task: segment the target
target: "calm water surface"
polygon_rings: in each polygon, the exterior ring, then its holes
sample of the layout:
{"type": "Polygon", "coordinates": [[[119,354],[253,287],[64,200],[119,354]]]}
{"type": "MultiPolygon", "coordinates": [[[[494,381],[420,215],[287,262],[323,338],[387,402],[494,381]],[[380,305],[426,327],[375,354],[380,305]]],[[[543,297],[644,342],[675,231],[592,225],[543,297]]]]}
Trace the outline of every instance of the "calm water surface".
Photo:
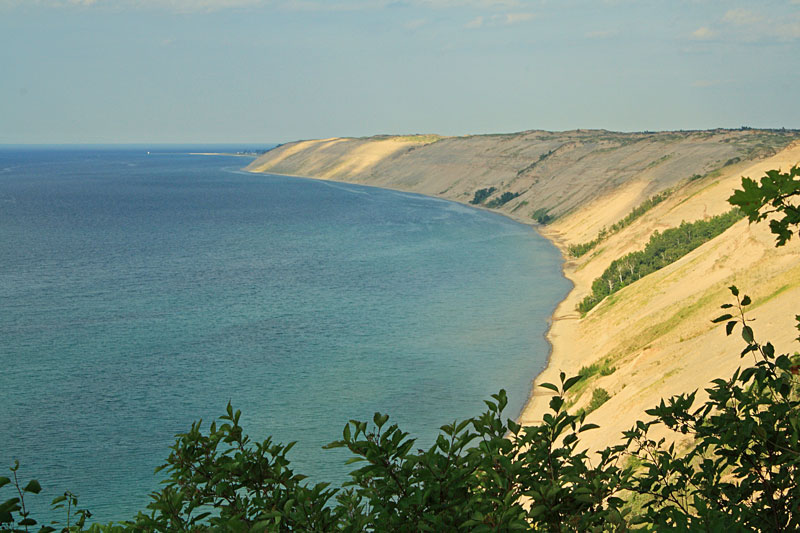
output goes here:
{"type": "Polygon", "coordinates": [[[255,438],[300,441],[290,455],[297,469],[317,480],[344,481],[347,455],[320,447],[338,438],[347,419],[371,419],[374,410],[386,412],[427,446],[441,424],[480,413],[485,398],[503,387],[510,392],[509,416],[516,416],[528,393],[531,379],[544,365],[548,348],[543,337],[549,315],[568,289],[557,251],[529,228],[496,215],[436,199],[366,187],[240,172],[245,158],[196,156],[146,149],[0,149],[0,466],[20,459],[24,478],[38,477],[45,488],[35,511],[68,488],[102,521],[127,519],[147,504],[149,491],[159,488],[152,471],[166,457],[174,436],[199,418],[208,420],[222,413],[229,400],[242,411],[244,428],[255,438]]]}

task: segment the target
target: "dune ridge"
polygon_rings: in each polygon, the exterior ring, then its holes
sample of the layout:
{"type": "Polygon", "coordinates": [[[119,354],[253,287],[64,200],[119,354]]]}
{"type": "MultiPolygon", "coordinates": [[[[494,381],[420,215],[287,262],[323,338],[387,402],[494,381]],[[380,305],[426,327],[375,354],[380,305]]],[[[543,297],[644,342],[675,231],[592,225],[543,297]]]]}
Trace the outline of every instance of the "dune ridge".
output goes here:
{"type": "MultiPolygon", "coordinates": [[[[727,199],[745,175],[757,179],[768,169],[800,165],[800,132],[771,130],[719,130],[684,132],[617,133],[600,130],[579,130],[568,132],[529,131],[516,134],[457,137],[416,136],[308,141],[283,145],[255,160],[248,168],[253,171],[312,177],[411,191],[468,203],[478,189],[495,187],[489,201],[508,191],[519,195],[495,209],[529,225],[538,212],[555,217],[553,222],[537,229],[557,245],[565,257],[564,274],[575,286],[555,311],[548,337],[553,347],[548,366],[534,382],[556,381],[561,370],[570,375],[591,364],[605,365],[607,371],[590,376],[569,399],[575,409],[586,407],[595,387],[606,390],[611,398],[588,416],[603,429],[585,433],[582,442],[594,450],[618,441],[621,434],[663,397],[704,388],[713,378],[730,375],[739,364],[740,339],[725,336],[724,330],[711,322],[721,304],[731,301],[727,286],[734,284],[754,299],[750,311],[758,339],[771,340],[779,351],[796,352],[794,317],[800,310],[800,240],[794,239],[778,250],[766,224],[750,225],[745,220],[668,266],[645,277],[610,296],[583,317],[576,310],[577,303],[591,291],[591,284],[614,259],[643,248],[652,233],[729,211],[727,199]],[[664,190],[670,192],[667,198],[580,258],[569,258],[568,245],[590,241],[649,197],[664,190]]],[[[546,390],[536,387],[518,420],[524,424],[537,423],[548,406],[546,390]]]]}

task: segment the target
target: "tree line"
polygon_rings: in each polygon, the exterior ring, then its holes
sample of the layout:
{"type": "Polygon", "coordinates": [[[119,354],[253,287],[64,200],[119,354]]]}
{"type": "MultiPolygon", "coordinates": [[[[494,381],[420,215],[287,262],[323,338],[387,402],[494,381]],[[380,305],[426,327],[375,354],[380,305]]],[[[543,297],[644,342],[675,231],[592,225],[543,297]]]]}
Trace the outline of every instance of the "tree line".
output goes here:
{"type": "Polygon", "coordinates": [[[720,234],[745,215],[737,207],[728,212],[711,218],[690,223],[683,221],[679,227],[667,229],[663,232],[655,231],[643,250],[630,253],[612,262],[598,279],[592,283],[592,293],[584,298],[577,307],[580,312],[586,313],[600,303],[603,299],[643,277],[672,263],[706,242],[720,234]]]}
{"type": "Polygon", "coordinates": [[[622,219],[612,225],[608,228],[603,227],[596,238],[588,242],[571,245],[568,248],[568,252],[574,257],[580,257],[593,249],[611,235],[630,225],[632,222],[663,201],[673,192],[673,189],[668,189],[649,198],[636,207],[627,215],[622,219]]]}

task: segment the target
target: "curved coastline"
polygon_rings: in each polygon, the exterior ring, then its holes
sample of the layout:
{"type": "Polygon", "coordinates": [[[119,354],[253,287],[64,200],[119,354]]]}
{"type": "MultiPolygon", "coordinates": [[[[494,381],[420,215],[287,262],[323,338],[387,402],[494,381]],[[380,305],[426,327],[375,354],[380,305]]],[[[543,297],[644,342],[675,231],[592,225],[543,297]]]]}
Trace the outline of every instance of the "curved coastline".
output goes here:
{"type": "MultiPolygon", "coordinates": [[[[117,435],[131,436],[98,466],[71,484],[90,501],[98,519],[105,521],[140,509],[164,449],[194,419],[210,420],[228,400],[247,414],[250,435],[269,434],[279,441],[298,440],[293,463],[323,481],[346,479],[348,467],[329,454],[310,456],[341,434],[339,422],[354,418],[368,420],[377,407],[422,439],[435,438],[443,417],[463,419],[481,413],[484,399],[504,386],[513,399],[506,416],[514,417],[528,398],[531,377],[545,365],[547,315],[568,288],[559,275],[560,255],[526,225],[429,194],[395,192],[389,188],[326,184],[314,179],[275,179],[241,171],[242,161],[178,154],[151,160],[139,149],[110,152],[101,163],[81,152],[62,163],[66,178],[53,188],[42,173],[41,197],[61,193],[82,202],[59,205],[54,224],[33,224],[42,230],[30,238],[33,252],[21,247],[20,265],[56,240],[58,261],[48,261],[34,279],[79,280],[54,290],[43,284],[29,284],[31,293],[43,296],[20,311],[22,320],[38,327],[13,330],[7,340],[48,380],[58,384],[60,403],[49,397],[30,398],[37,416],[30,427],[52,427],[52,419],[67,420],[66,428],[103,418],[84,409],[77,413],[67,407],[84,401],[104,412],[122,413],[123,426],[102,423],[95,427],[101,442],[118,442],[117,435]],[[386,350],[410,337],[403,323],[381,328],[371,343],[358,336],[371,314],[392,305],[424,327],[402,356],[372,362],[357,355],[386,350]],[[361,257],[339,242],[301,258],[311,248],[304,241],[283,237],[299,224],[312,241],[329,243],[327,232],[340,226],[354,248],[366,242],[378,245],[361,257]],[[79,369],[87,363],[109,378],[79,391],[71,390],[62,369],[79,369]],[[288,311],[294,295],[281,296],[284,279],[315,289],[296,312],[288,311]],[[254,369],[276,377],[281,356],[297,380],[268,381],[254,369]],[[321,339],[315,346],[305,341],[307,332],[341,333],[345,343],[321,339]],[[384,272],[364,265],[382,266],[398,258],[402,261],[386,278],[355,275],[384,272]],[[105,221],[110,208],[125,201],[127,217],[107,217],[113,224],[85,223],[89,220],[105,221]],[[332,370],[337,360],[365,359],[356,372],[332,370]],[[338,399],[319,420],[320,399],[343,397],[349,385],[360,391],[338,399]],[[409,267],[418,252],[422,266],[436,269],[428,280],[409,267]],[[136,387],[108,390],[119,375],[135,377],[136,387]],[[340,216],[328,217],[326,202],[345,196],[340,216]],[[357,314],[336,313],[349,296],[361,308],[357,314]],[[300,261],[269,261],[294,248],[300,261]],[[74,239],[52,239],[52,228],[66,228],[74,239]],[[382,300],[365,282],[395,291],[382,300]],[[337,276],[319,262],[353,267],[337,276]],[[276,224],[264,223],[265,205],[281,219],[276,224]],[[322,195],[305,203],[303,192],[317,188],[322,195]],[[426,234],[441,221],[453,231],[426,234]],[[176,407],[156,416],[165,397],[176,407]],[[97,175],[102,185],[95,190],[84,185],[97,175]],[[353,222],[367,224],[371,230],[352,232],[353,222]],[[424,402],[425,410],[416,420],[408,416],[424,402]],[[68,328],[49,328],[50,323],[62,323],[68,311],[68,328]],[[279,350],[266,349],[271,338],[280,340],[279,350]],[[395,241],[393,227],[409,229],[395,241]],[[291,414],[284,398],[301,407],[291,414]],[[395,203],[408,204],[408,209],[392,212],[395,203]],[[317,311],[335,310],[326,321],[317,311]],[[40,349],[38,331],[48,332],[40,349]],[[235,261],[223,266],[222,256],[232,256],[235,261]],[[135,331],[137,342],[122,341],[135,331]],[[421,225],[405,213],[418,213],[421,225]],[[106,311],[125,308],[122,316],[106,311]],[[129,431],[144,424],[149,431],[129,431]],[[385,386],[400,375],[399,385],[385,386]]],[[[76,432],[66,434],[67,449],[30,433],[15,439],[8,452],[30,465],[43,448],[54,451],[35,462],[56,473],[50,482],[63,485],[67,472],[56,467],[94,457],[76,432]]],[[[6,388],[21,406],[36,391],[6,388]]],[[[26,190],[29,179],[21,174],[14,179],[26,190]]]]}
{"type": "Polygon", "coordinates": [[[575,281],[569,274],[569,267],[571,263],[567,258],[565,243],[553,232],[542,231],[543,226],[532,222],[512,213],[508,213],[470,204],[442,196],[424,194],[413,190],[394,187],[378,186],[336,179],[319,178],[308,176],[250,170],[243,168],[245,172],[258,175],[270,175],[346,184],[400,192],[418,195],[424,197],[451,202],[467,207],[499,215],[522,225],[529,227],[557,250],[560,257],[560,274],[570,285],[565,295],[554,307],[548,318],[544,335],[544,339],[548,347],[544,360],[544,365],[537,375],[532,376],[527,396],[515,418],[518,422],[530,424],[536,422],[526,415],[533,410],[536,388],[541,382],[540,376],[554,366],[555,345],[553,341],[553,329],[565,305],[576,291],[575,281]]]}
{"type": "MultiPolygon", "coordinates": [[[[523,425],[533,425],[541,422],[541,418],[533,414],[540,405],[536,402],[537,394],[537,388],[558,365],[558,361],[556,356],[558,347],[554,341],[556,334],[555,330],[559,322],[568,319],[569,302],[576,298],[579,291],[575,278],[571,275],[574,262],[568,258],[567,247],[565,243],[556,232],[548,231],[546,226],[531,222],[511,213],[492,211],[531,228],[538,234],[553,245],[560,255],[560,269],[562,277],[571,285],[564,296],[554,307],[549,316],[544,336],[548,349],[543,367],[536,375],[532,377],[527,399],[515,418],[517,422],[523,425]]],[[[550,396],[544,393],[540,396],[550,396]]]]}
{"type": "Polygon", "coordinates": [[[524,132],[504,136],[443,138],[436,142],[411,146],[388,156],[372,149],[387,142],[385,138],[338,139],[334,142],[299,141],[265,154],[248,168],[257,172],[301,176],[415,193],[466,204],[476,192],[492,189],[493,211],[530,227],[557,248],[561,257],[561,275],[573,285],[553,311],[544,337],[550,349],[544,367],[532,376],[527,401],[517,419],[523,425],[539,424],[548,408],[548,392],[537,386],[544,382],[558,383],[560,371],[576,376],[582,367],[606,369],[591,374],[569,397],[572,410],[588,406],[596,389],[603,389],[609,399],[588,416],[605,430],[582,435],[582,444],[595,451],[616,443],[619,435],[644,416],[644,410],[665,398],[693,389],[703,391],[710,381],[736,369],[739,360],[729,356],[742,348],[709,321],[728,300],[728,285],[746,286],[754,302],[759,302],[759,332],[786,350],[795,350],[792,321],[800,295],[800,242],[776,250],[768,228],[740,222],[692,252],[618,292],[583,317],[575,311],[580,299],[591,291],[592,283],[617,259],[644,248],[653,232],[729,212],[728,198],[744,176],[757,179],[770,169],[787,168],[800,163],[800,132],[719,130],[645,133],[620,133],[581,130],[572,132],[524,132]],[[616,227],[591,252],[574,259],[568,258],[568,246],[595,240],[604,228],[616,227]],[[640,206],[656,194],[666,199],[641,211],[640,206]],[[544,227],[531,223],[540,217],[556,219],[544,227]],[[634,222],[628,215],[639,209],[634,222]]]}

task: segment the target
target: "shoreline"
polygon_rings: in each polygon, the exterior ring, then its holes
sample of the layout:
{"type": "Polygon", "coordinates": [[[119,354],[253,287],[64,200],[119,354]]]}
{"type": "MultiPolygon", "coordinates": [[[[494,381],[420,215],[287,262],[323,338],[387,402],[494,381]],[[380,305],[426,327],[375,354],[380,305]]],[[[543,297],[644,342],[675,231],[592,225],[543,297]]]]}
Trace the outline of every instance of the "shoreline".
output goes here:
{"type": "Polygon", "coordinates": [[[535,411],[538,407],[536,397],[548,397],[552,396],[552,391],[549,392],[545,389],[537,396],[537,390],[555,368],[553,365],[557,358],[557,346],[555,341],[558,335],[557,331],[559,324],[563,324],[569,319],[568,312],[574,312],[574,305],[570,311],[569,304],[580,289],[572,273],[574,262],[569,259],[567,248],[562,239],[553,232],[548,232],[539,230],[539,234],[550,242],[558,249],[562,259],[561,268],[562,276],[570,283],[571,287],[565,296],[557,305],[550,316],[545,338],[549,346],[549,351],[544,368],[532,379],[528,399],[515,420],[523,426],[528,426],[541,423],[541,418],[534,415],[535,411]]]}
{"type": "MultiPolygon", "coordinates": [[[[499,214],[524,225],[531,227],[535,232],[554,246],[561,256],[561,274],[571,286],[563,298],[557,303],[548,319],[544,338],[548,346],[548,351],[545,358],[544,366],[536,375],[531,378],[527,399],[515,417],[516,422],[524,426],[536,425],[542,422],[541,418],[532,416],[538,406],[534,400],[538,397],[552,397],[552,391],[543,390],[537,397],[537,389],[544,380],[548,379],[549,373],[553,371],[557,347],[555,341],[557,325],[568,319],[568,306],[579,288],[572,274],[571,268],[575,263],[568,258],[567,247],[558,234],[552,231],[547,231],[546,226],[529,222],[516,215],[504,213],[479,206],[480,209],[499,214]]],[[[463,205],[476,206],[455,201],[463,205]]]]}
{"type": "Polygon", "coordinates": [[[760,140],[747,133],[711,133],[705,136],[684,135],[680,140],[651,138],[602,150],[571,137],[559,136],[571,150],[553,153],[546,139],[522,137],[493,142],[484,138],[442,141],[425,149],[375,161],[369,140],[342,141],[334,146],[297,143],[257,160],[248,170],[264,173],[284,168],[288,173],[318,175],[321,181],[338,181],[412,193],[490,211],[529,227],[559,251],[562,277],[572,285],[553,308],[542,309],[547,324],[536,321],[546,345],[530,351],[531,366],[516,365],[520,399],[506,415],[525,427],[540,424],[549,410],[550,391],[540,387],[545,382],[559,385],[561,371],[572,378],[586,368],[586,379],[570,393],[569,407],[574,410],[591,406],[597,390],[606,396],[587,416],[605,430],[588,433],[580,439],[586,449],[598,450],[617,443],[617,437],[643,417],[645,410],[674,395],[697,389],[702,396],[708,383],[739,366],[739,343],[710,321],[729,300],[727,286],[747,287],[754,302],[758,302],[759,333],[791,351],[796,350],[791,332],[800,289],[800,243],[776,249],[768,227],[738,223],[686,255],[630,285],[583,317],[576,307],[614,260],[645,248],[652,234],[691,221],[705,219],[730,211],[727,199],[744,176],[756,179],[770,169],[791,167],[800,161],[800,139],[776,143],[773,151],[747,153],[741,148],[760,140]],[[591,241],[602,229],[618,222],[656,193],[671,190],[666,198],[608,237],[593,253],[573,259],[567,245],[591,241]],[[468,203],[479,189],[491,186],[522,197],[515,205],[493,209],[468,203]],[[569,188],[559,186],[556,177],[541,180],[526,174],[531,159],[519,155],[534,147],[548,155],[543,175],[563,177],[569,188]],[[548,207],[563,216],[544,226],[514,210],[527,204],[548,207]],[[639,167],[622,177],[616,160],[624,155],[639,167]],[[594,156],[591,174],[584,171],[584,152],[572,153],[582,147],[594,156]],[[734,153],[741,160],[718,166],[734,153]]]}
{"type": "Polygon", "coordinates": [[[553,392],[544,388],[540,395],[535,394],[541,383],[550,378],[549,374],[553,372],[557,349],[555,338],[559,335],[556,331],[558,324],[570,319],[569,302],[572,302],[579,288],[572,273],[574,262],[568,256],[567,247],[560,235],[552,230],[548,231],[547,226],[532,222],[512,213],[506,213],[454,200],[446,199],[463,205],[498,214],[519,223],[530,227],[540,236],[554,246],[561,256],[561,274],[571,286],[563,298],[557,303],[548,319],[544,338],[548,346],[543,368],[531,379],[527,398],[519,411],[513,419],[525,427],[542,423],[541,417],[535,416],[535,411],[539,406],[535,400],[539,397],[551,397],[553,392]]]}
{"type": "Polygon", "coordinates": [[[190,152],[186,155],[214,156],[242,157],[247,157],[255,159],[262,154],[235,153],[215,152],[190,152]]]}
{"type": "MultiPolygon", "coordinates": [[[[536,389],[542,381],[542,376],[552,370],[556,348],[554,341],[554,329],[558,323],[568,318],[562,316],[565,306],[572,298],[578,288],[569,269],[573,263],[567,257],[567,249],[562,240],[555,232],[543,230],[544,226],[524,219],[517,215],[503,212],[437,195],[430,195],[407,189],[372,185],[347,181],[307,176],[256,171],[243,168],[242,170],[251,174],[262,175],[271,175],[361,186],[419,195],[424,197],[451,202],[468,207],[502,216],[517,223],[527,226],[552,245],[559,253],[561,260],[561,274],[571,286],[563,298],[555,306],[547,321],[546,329],[543,337],[548,346],[548,350],[544,360],[544,366],[536,375],[531,377],[528,393],[526,399],[514,417],[517,422],[527,426],[541,421],[534,422],[530,416],[535,407],[536,389]]],[[[223,154],[195,154],[199,155],[225,155],[223,154]]],[[[545,392],[540,396],[551,396],[545,392]]]]}

